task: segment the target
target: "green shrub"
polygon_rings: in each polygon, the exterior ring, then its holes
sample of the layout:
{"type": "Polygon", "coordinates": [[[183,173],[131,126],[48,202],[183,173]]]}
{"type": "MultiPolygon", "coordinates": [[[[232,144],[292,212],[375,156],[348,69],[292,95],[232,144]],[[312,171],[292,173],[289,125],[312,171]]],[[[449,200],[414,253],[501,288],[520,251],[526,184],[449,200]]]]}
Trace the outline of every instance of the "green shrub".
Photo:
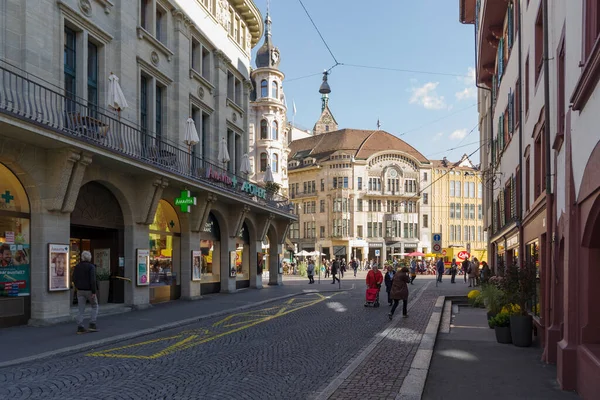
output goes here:
{"type": "Polygon", "coordinates": [[[501,312],[489,320],[489,323],[491,327],[508,327],[510,324],[510,314],[503,312],[501,312]]]}
{"type": "Polygon", "coordinates": [[[487,307],[490,312],[495,314],[500,312],[502,308],[508,303],[507,297],[504,292],[496,286],[491,284],[487,284],[482,288],[481,295],[487,307]]]}

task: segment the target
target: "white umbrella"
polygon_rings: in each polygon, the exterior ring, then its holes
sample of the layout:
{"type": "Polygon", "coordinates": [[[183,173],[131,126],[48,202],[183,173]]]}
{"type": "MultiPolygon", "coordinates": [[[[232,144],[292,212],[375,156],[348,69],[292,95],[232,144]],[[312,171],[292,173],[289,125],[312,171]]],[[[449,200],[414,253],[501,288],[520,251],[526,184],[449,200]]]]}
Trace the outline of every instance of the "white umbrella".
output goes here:
{"type": "Polygon", "coordinates": [[[318,252],[320,251],[312,251],[314,252],[310,252],[309,255],[315,257],[317,257],[323,254],[323,253],[318,252]]]}
{"type": "Polygon", "coordinates": [[[303,256],[301,257],[309,256],[312,254],[306,251],[307,250],[303,250],[295,254],[298,256],[303,256]]]}
{"type": "Polygon", "coordinates": [[[267,164],[266,171],[265,169],[263,181],[266,183],[273,182],[274,180],[270,164],[267,164]]]}
{"type": "Polygon", "coordinates": [[[120,113],[121,110],[128,108],[128,104],[123,93],[119,83],[119,79],[116,75],[111,72],[109,77],[108,98],[108,106],[116,110],[120,113]]]}
{"type": "Polygon", "coordinates": [[[224,164],[230,161],[230,158],[227,147],[227,142],[225,138],[222,138],[222,139],[219,144],[218,157],[218,161],[224,164]]]}
{"type": "Polygon", "coordinates": [[[199,143],[199,137],[196,129],[194,120],[191,117],[186,120],[184,143],[190,147],[199,143]]]}
{"type": "Polygon", "coordinates": [[[242,157],[241,161],[240,172],[244,174],[250,174],[252,171],[250,163],[248,154],[244,154],[242,157]]]}
{"type": "Polygon", "coordinates": [[[199,142],[199,137],[196,129],[194,120],[190,116],[186,121],[185,129],[184,142],[188,146],[189,156],[189,163],[191,168],[191,147],[195,145],[199,142]]]}

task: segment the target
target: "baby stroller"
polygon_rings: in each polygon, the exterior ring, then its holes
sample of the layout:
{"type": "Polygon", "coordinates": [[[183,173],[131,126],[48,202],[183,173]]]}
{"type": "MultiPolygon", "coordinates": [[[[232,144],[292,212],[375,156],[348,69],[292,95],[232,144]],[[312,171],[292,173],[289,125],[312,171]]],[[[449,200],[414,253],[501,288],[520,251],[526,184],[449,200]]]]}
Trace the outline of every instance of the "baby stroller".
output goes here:
{"type": "Polygon", "coordinates": [[[371,306],[376,308],[380,306],[379,300],[379,296],[380,288],[378,287],[376,288],[370,288],[366,289],[366,302],[364,306],[366,307],[370,307],[371,306]]]}

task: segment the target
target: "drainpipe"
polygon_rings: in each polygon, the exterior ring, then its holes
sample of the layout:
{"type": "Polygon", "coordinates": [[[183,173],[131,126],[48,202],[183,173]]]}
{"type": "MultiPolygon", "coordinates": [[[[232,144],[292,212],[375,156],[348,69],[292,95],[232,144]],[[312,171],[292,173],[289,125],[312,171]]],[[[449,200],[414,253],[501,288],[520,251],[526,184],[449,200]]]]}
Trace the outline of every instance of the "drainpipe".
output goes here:
{"type": "MultiPolygon", "coordinates": [[[[542,4],[543,10],[543,25],[544,89],[544,114],[545,123],[544,127],[545,149],[546,191],[546,247],[545,252],[546,276],[553,276],[549,272],[555,269],[554,268],[552,257],[553,231],[554,222],[552,217],[553,203],[554,202],[551,185],[552,181],[551,162],[550,157],[551,153],[550,136],[550,101],[549,50],[549,31],[548,27],[549,19],[548,0],[543,0],[542,4]]],[[[550,303],[553,278],[546,279],[547,288],[543,292],[545,303],[548,305],[542,314],[542,324],[545,328],[549,327],[550,317],[550,313],[552,306],[550,303]]]]}
{"type": "MultiPolygon", "coordinates": [[[[494,124],[493,121],[493,98],[492,89],[484,86],[481,86],[478,82],[477,55],[477,32],[476,28],[479,24],[474,24],[474,46],[475,50],[474,54],[475,60],[476,87],[483,90],[489,91],[490,95],[489,117],[490,123],[490,140],[492,140],[494,132],[493,129],[494,124]]],[[[491,232],[488,235],[487,251],[488,257],[492,254],[491,250],[492,246],[490,242],[491,232]]],[[[496,274],[497,270],[495,263],[488,259],[489,263],[496,274]]],[[[486,198],[485,193],[488,191],[486,186],[484,193],[484,199],[486,198]]],[[[492,202],[493,200],[493,185],[492,187],[492,202]]],[[[486,209],[482,210],[485,214],[486,209]]],[[[466,24],[462,20],[461,23],[466,24]]],[[[482,208],[483,206],[486,204],[482,204],[482,208]]]]}
{"type": "Polygon", "coordinates": [[[517,17],[519,20],[519,32],[518,55],[519,97],[519,144],[518,148],[519,160],[519,178],[518,193],[519,197],[517,213],[517,224],[519,232],[519,266],[522,267],[525,253],[524,230],[522,222],[523,218],[523,135],[523,127],[525,122],[523,116],[523,107],[522,74],[522,53],[522,31],[523,27],[522,14],[522,8],[519,0],[515,0],[519,2],[519,14],[517,17]]]}

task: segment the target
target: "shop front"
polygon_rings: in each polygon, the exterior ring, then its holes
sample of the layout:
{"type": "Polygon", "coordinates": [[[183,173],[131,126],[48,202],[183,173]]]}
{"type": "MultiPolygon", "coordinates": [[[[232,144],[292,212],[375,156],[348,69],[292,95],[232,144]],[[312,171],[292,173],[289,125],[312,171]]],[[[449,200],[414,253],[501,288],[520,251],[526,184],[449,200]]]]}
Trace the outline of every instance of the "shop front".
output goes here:
{"type": "MultiPolygon", "coordinates": [[[[110,190],[98,182],[88,182],[80,188],[77,200],[70,219],[70,235],[69,272],[71,277],[74,267],[80,262],[81,251],[89,251],[92,255],[92,261],[96,266],[96,272],[99,289],[98,295],[100,303],[124,303],[125,280],[119,278],[124,276],[124,224],[120,204],[110,190]]],[[[76,290],[71,287],[71,294],[69,301],[72,307],[77,304],[76,290]]],[[[51,271],[51,275],[57,272],[51,271]]]]}
{"type": "Polygon", "coordinates": [[[30,210],[28,198],[23,186],[15,175],[4,165],[0,163],[0,328],[18,325],[27,324],[31,314],[30,221],[30,210]]]}
{"type": "Polygon", "coordinates": [[[201,294],[219,293],[221,288],[220,263],[220,248],[221,244],[220,239],[221,235],[219,225],[213,213],[209,213],[208,220],[200,233],[201,269],[201,294]]]}
{"type": "Polygon", "coordinates": [[[153,304],[178,299],[181,295],[181,261],[180,256],[181,234],[179,220],[175,210],[166,200],[160,200],[158,204],[153,223],[149,227],[150,271],[150,303],[153,304]]]}
{"type": "Polygon", "coordinates": [[[379,263],[382,259],[382,257],[384,257],[383,251],[384,243],[382,242],[369,242],[368,245],[369,250],[368,253],[368,259],[369,261],[374,260],[374,261],[379,263]]]}

